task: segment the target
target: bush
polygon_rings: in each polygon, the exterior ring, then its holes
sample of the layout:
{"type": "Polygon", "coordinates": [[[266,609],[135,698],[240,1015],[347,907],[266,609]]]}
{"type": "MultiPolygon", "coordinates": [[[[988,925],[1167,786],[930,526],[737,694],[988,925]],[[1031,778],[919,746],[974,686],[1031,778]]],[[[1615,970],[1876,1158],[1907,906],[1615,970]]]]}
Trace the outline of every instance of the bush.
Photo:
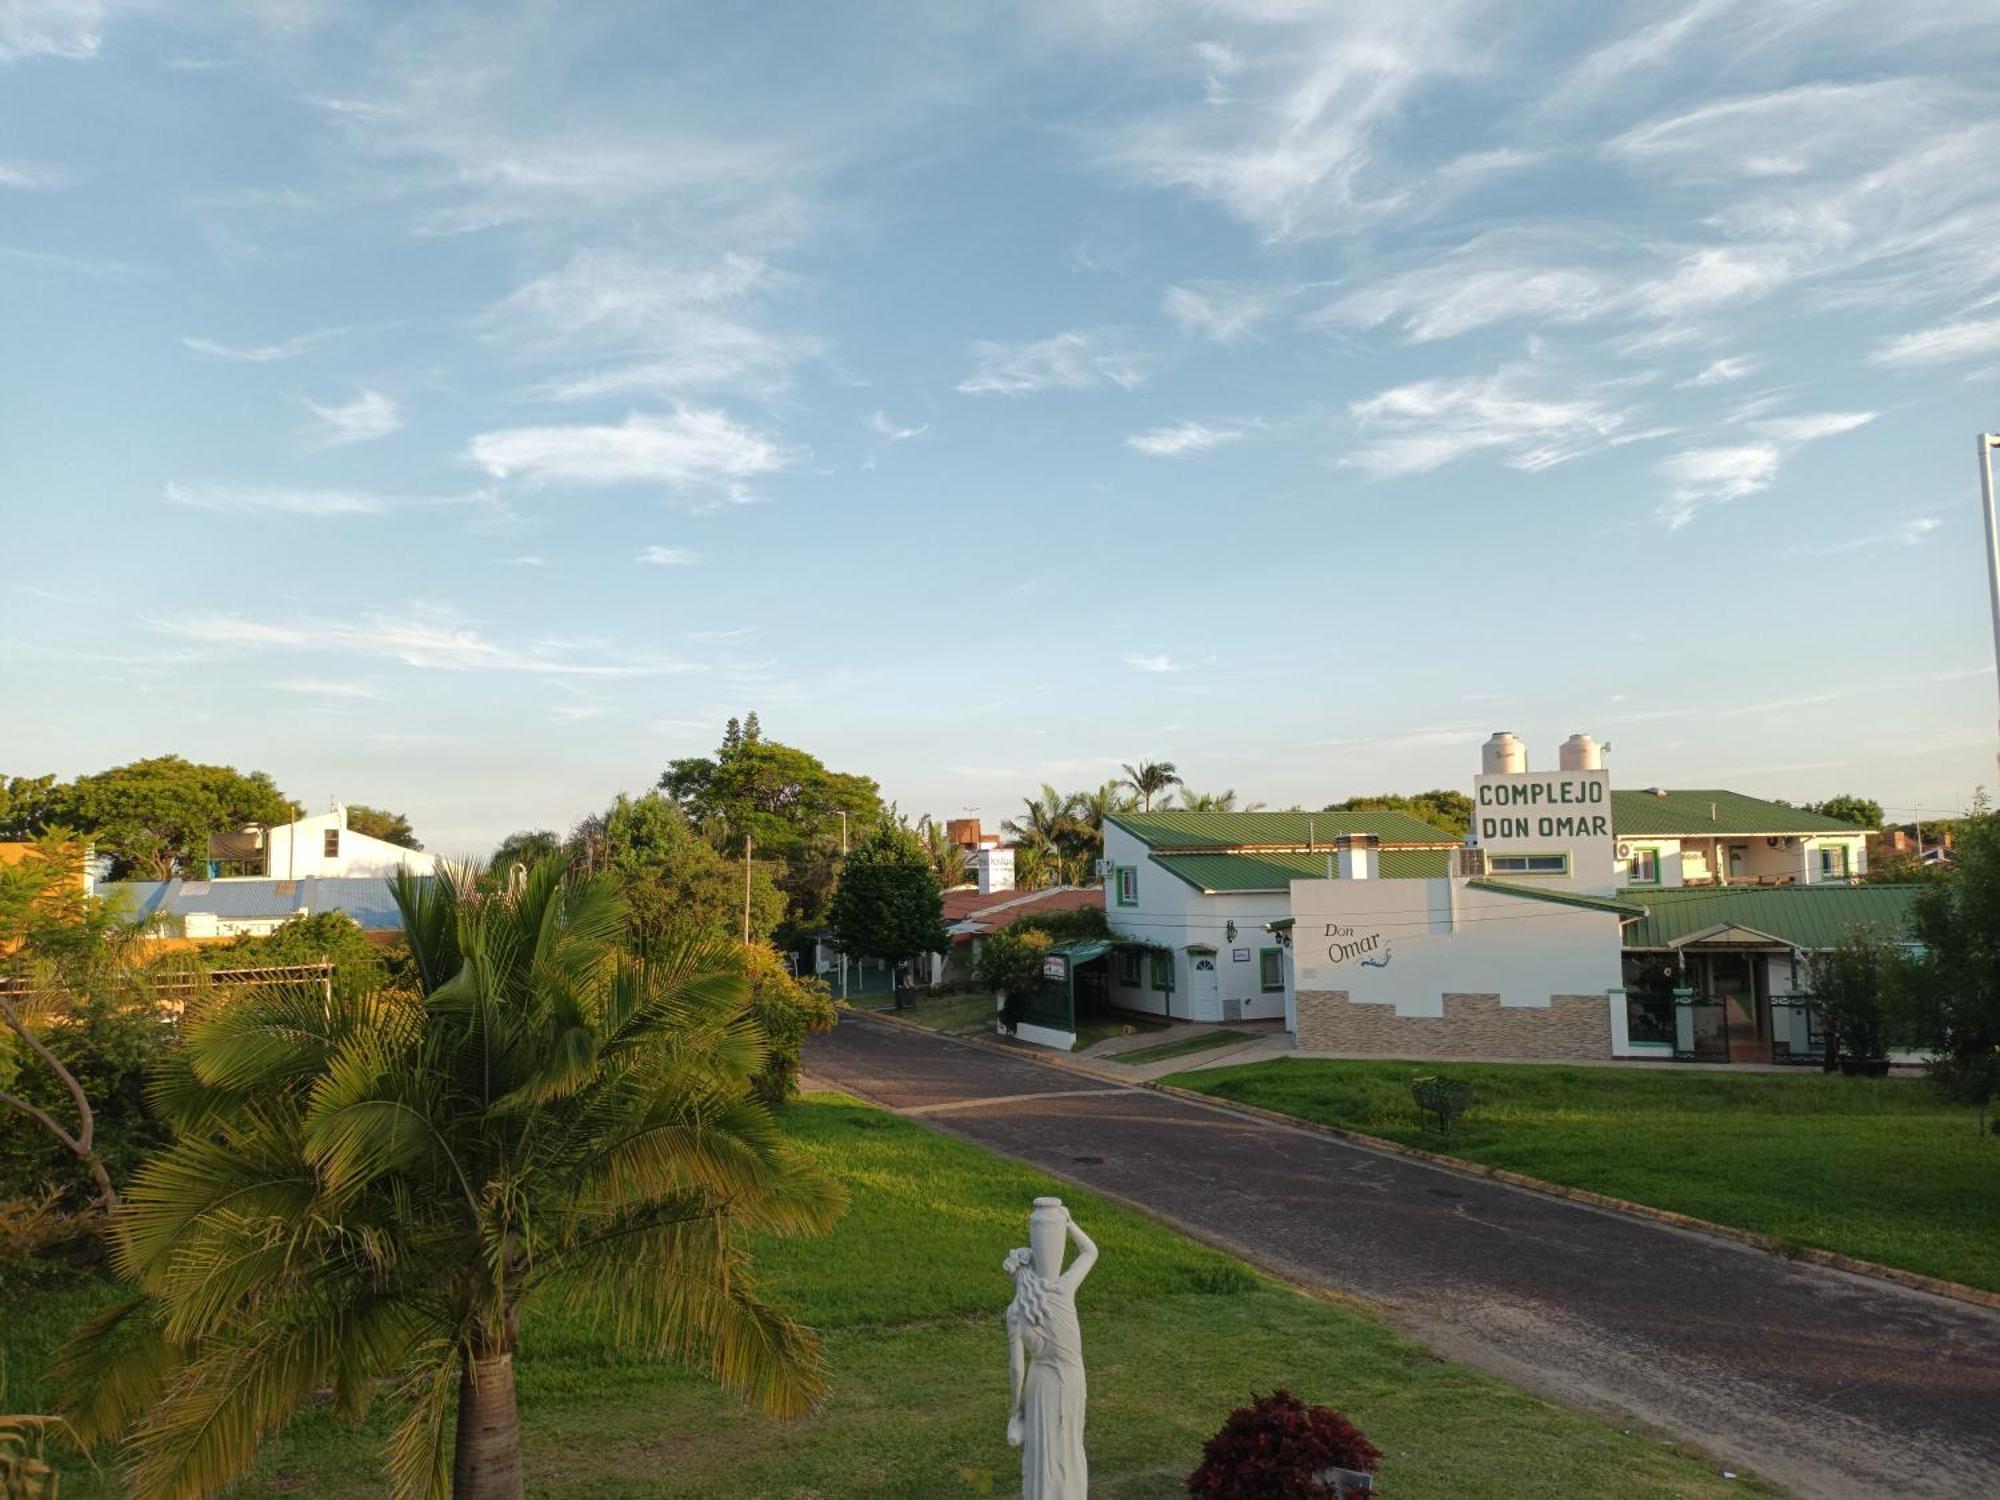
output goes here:
{"type": "Polygon", "coordinates": [[[768,1107],[777,1108],[795,1094],[802,1046],[807,1035],[831,1028],[837,1015],[827,985],[816,977],[794,977],[781,956],[766,943],[739,944],[746,976],[752,987],[751,1013],[763,1030],[770,1050],[766,1065],[753,1084],[753,1094],[768,1107]]]}
{"type": "Polygon", "coordinates": [[[102,1256],[104,1217],[98,1211],[68,1211],[61,1206],[61,1194],[51,1191],[40,1196],[0,1199],[0,1287],[13,1288],[57,1280],[102,1256]]]}
{"type": "Polygon", "coordinates": [[[1054,943],[1046,932],[1024,927],[1009,927],[984,937],[973,966],[973,976],[979,984],[1015,998],[1035,992],[1043,982],[1042,964],[1054,943]]]}
{"type": "Polygon", "coordinates": [[[1328,1470],[1338,1468],[1373,1474],[1380,1463],[1380,1451],[1338,1411],[1302,1402],[1287,1389],[1280,1388],[1231,1413],[1219,1431],[1205,1444],[1202,1463],[1186,1480],[1187,1493],[1198,1500],[1339,1500],[1341,1487],[1318,1477],[1328,1470]]]}

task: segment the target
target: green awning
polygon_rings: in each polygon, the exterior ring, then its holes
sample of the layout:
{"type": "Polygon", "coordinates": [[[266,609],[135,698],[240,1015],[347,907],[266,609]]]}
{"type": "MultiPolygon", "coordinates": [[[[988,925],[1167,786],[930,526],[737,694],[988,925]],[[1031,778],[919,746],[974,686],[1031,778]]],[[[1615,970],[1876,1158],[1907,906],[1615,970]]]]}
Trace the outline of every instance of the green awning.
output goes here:
{"type": "Polygon", "coordinates": [[[1049,950],[1050,956],[1064,957],[1072,967],[1099,957],[1111,951],[1114,945],[1110,939],[1079,939],[1055,945],[1049,950]]]}

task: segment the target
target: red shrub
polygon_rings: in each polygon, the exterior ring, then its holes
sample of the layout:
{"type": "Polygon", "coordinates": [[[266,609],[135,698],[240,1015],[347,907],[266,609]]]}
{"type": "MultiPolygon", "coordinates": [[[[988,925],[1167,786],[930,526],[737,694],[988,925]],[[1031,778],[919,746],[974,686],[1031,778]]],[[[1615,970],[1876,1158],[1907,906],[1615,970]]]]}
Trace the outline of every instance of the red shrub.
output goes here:
{"type": "Polygon", "coordinates": [[[1331,1467],[1374,1473],[1382,1455],[1342,1414],[1323,1406],[1308,1406],[1282,1387],[1265,1396],[1254,1396],[1252,1405],[1235,1410],[1204,1448],[1203,1462],[1186,1480],[1188,1494],[1198,1500],[1334,1500],[1338,1492],[1332,1484],[1319,1482],[1315,1476],[1331,1467]]]}

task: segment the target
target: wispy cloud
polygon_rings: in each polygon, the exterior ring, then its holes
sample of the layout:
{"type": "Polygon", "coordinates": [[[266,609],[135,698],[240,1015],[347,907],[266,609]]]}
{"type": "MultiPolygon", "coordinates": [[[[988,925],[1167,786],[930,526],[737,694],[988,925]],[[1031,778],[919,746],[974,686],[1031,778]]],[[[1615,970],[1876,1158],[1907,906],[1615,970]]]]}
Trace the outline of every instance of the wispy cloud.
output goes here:
{"type": "Polygon", "coordinates": [[[1124,663],[1129,667],[1143,672],[1163,674],[1180,672],[1183,668],[1167,654],[1129,653],[1123,657],[1124,663]]]}
{"type": "Polygon", "coordinates": [[[249,651],[289,651],[391,660],[421,670],[515,673],[553,677],[640,678],[702,670],[699,663],[599,649],[587,654],[576,647],[544,641],[517,644],[493,641],[452,611],[432,606],[412,606],[396,611],[364,610],[340,619],[301,617],[267,619],[215,613],[170,616],[151,622],[163,634],[212,646],[249,651]]]}
{"type": "Polygon", "coordinates": [[[1712,361],[1694,375],[1676,384],[1678,389],[1697,389],[1735,382],[1746,377],[1759,367],[1760,361],[1750,356],[1731,356],[1712,361]]]}
{"type": "Polygon", "coordinates": [[[929,431],[929,424],[913,426],[903,426],[893,421],[884,411],[874,410],[864,420],[864,425],[871,431],[891,442],[902,442],[921,436],[929,431]]]}
{"type": "Polygon", "coordinates": [[[271,685],[279,690],[299,695],[339,700],[381,700],[386,696],[381,690],[366,683],[311,677],[297,677],[276,681],[271,685]]]}
{"type": "Polygon", "coordinates": [[[306,399],[303,403],[323,424],[310,434],[311,445],[320,448],[349,445],[379,439],[397,432],[404,424],[400,410],[393,398],[377,390],[361,389],[347,402],[328,405],[306,399]]]}
{"type": "Polygon", "coordinates": [[[1786,456],[1807,443],[1853,431],[1876,418],[1874,412],[1832,412],[1759,420],[1748,425],[1756,441],[1684,449],[1660,460],[1654,469],[1669,488],[1657,514],[1672,529],[1682,528],[1703,511],[1760,492],[1774,484],[1786,456]]]}
{"type": "Polygon", "coordinates": [[[34,190],[57,186],[62,180],[61,175],[46,169],[32,168],[16,163],[0,161],[0,189],[23,190],[34,190]]]}
{"type": "Polygon", "coordinates": [[[272,344],[244,346],[229,345],[207,337],[187,336],[180,341],[190,352],[202,358],[219,361],[261,364],[290,361],[347,332],[345,328],[332,328],[302,334],[272,344]]]}
{"type": "Polygon", "coordinates": [[[1788,550],[1795,556],[1824,557],[1864,552],[1877,552],[1917,546],[1929,540],[1944,524],[1940,517],[1924,516],[1906,520],[1886,530],[1868,533],[1835,543],[1796,546],[1788,550]]]}
{"type": "Polygon", "coordinates": [[[1349,413],[1362,438],[1340,461],[1377,477],[1424,473],[1461,458],[1486,453],[1511,468],[1529,471],[1544,469],[1600,449],[1654,434],[1629,430],[1630,412],[1612,404],[1604,393],[1583,389],[1560,397],[1540,395],[1533,389],[1541,374],[1528,365],[1512,365],[1488,375],[1425,380],[1399,386],[1350,404],[1349,413]]]}
{"type": "Polygon", "coordinates": [[[636,555],[635,561],[643,565],[658,566],[690,566],[701,562],[700,554],[685,548],[669,547],[655,544],[646,547],[636,555]]]}
{"type": "Polygon", "coordinates": [[[546,566],[546,559],[538,555],[519,555],[499,560],[501,566],[538,568],[546,566]]]}
{"type": "Polygon", "coordinates": [[[1875,363],[1893,367],[1918,367],[1988,357],[2000,352],[2000,318],[1972,318],[1945,322],[1886,340],[1872,353],[1871,358],[1875,363]]]}
{"type": "Polygon", "coordinates": [[[1143,385],[1152,377],[1158,360],[1136,347],[1128,334],[1117,329],[1068,330],[1043,340],[1015,343],[978,340],[970,348],[974,369],[957,387],[961,393],[1019,395],[1049,390],[1093,390],[1109,385],[1128,391],[1143,385]]]}
{"type": "Polygon", "coordinates": [[[269,513],[324,517],[383,514],[392,507],[380,496],[355,491],[229,484],[205,481],[185,482],[171,481],[163,489],[167,503],[196,510],[236,514],[269,513]]]}
{"type": "Polygon", "coordinates": [[[618,425],[564,425],[511,428],[479,434],[469,443],[466,456],[496,478],[516,478],[533,486],[661,484],[677,492],[691,492],[741,501],[754,498],[746,484],[794,467],[802,457],[772,435],[744,425],[721,410],[684,405],[662,416],[632,412],[618,425]]]}
{"type": "Polygon", "coordinates": [[[1227,346],[1243,342],[1276,312],[1282,298],[1273,291],[1209,282],[1170,286],[1163,295],[1162,310],[1181,332],[1227,346]]]}
{"type": "Polygon", "coordinates": [[[1240,440],[1244,434],[1240,429],[1214,428],[1194,421],[1158,428],[1129,436],[1124,440],[1127,446],[1142,454],[1153,457],[1176,458],[1189,456],[1240,440]]]}
{"type": "Polygon", "coordinates": [[[42,57],[83,61],[95,57],[102,47],[106,0],[8,0],[0,6],[0,63],[42,57]]]}

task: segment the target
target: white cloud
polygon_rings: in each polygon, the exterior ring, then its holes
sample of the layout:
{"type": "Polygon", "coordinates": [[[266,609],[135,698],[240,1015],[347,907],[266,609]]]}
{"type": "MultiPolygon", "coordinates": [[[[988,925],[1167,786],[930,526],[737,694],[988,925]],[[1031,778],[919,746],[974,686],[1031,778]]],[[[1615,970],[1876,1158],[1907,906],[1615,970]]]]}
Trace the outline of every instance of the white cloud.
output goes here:
{"type": "Polygon", "coordinates": [[[883,411],[877,410],[870,413],[863,421],[870,430],[892,442],[906,441],[929,432],[929,424],[907,427],[897,424],[883,411]]]}
{"type": "Polygon", "coordinates": [[[1540,258],[1551,248],[1545,236],[1510,233],[1479,236],[1455,252],[1347,295],[1308,320],[1311,325],[1342,324],[1369,329],[1394,320],[1412,344],[1455,337],[1499,322],[1528,318],[1541,322],[1577,322],[1601,316],[1615,309],[1620,295],[1609,276],[1584,266],[1544,263],[1540,258]]]}
{"type": "Polygon", "coordinates": [[[353,491],[296,488],[284,486],[250,486],[201,481],[186,483],[171,480],[164,488],[164,499],[175,506],[221,513],[278,513],[322,517],[383,514],[392,507],[379,496],[353,491]]]}
{"type": "Polygon", "coordinates": [[[1546,376],[1526,365],[1512,365],[1490,375],[1424,380],[1396,387],[1350,404],[1349,413],[1364,439],[1340,461],[1379,477],[1427,472],[1459,459],[1486,453],[1511,468],[1534,472],[1599,449],[1653,434],[1626,431],[1630,413],[1608,404],[1602,395],[1585,388],[1560,398],[1537,395],[1531,387],[1546,376]]]}
{"type": "Polygon", "coordinates": [[[101,49],[106,7],[102,0],[0,0],[0,63],[38,57],[78,60],[94,58],[101,49]]]}
{"type": "Polygon", "coordinates": [[[689,566],[701,562],[700,554],[688,549],[668,547],[656,544],[647,546],[634,559],[641,564],[655,566],[689,566]]]}
{"type": "Polygon", "coordinates": [[[1170,286],[1163,295],[1162,310],[1183,334],[1202,337],[1224,346],[1241,342],[1276,311],[1280,297],[1270,291],[1215,283],[1197,283],[1170,286]]]}
{"type": "Polygon", "coordinates": [[[1733,382],[1745,378],[1759,367],[1761,361],[1749,356],[1729,356],[1712,361],[1693,376],[1676,384],[1677,389],[1704,388],[1733,382]]]}
{"type": "Polygon", "coordinates": [[[342,327],[311,332],[272,344],[257,346],[231,346],[206,337],[184,336],[180,342],[191,352],[203,358],[221,361],[262,364],[288,361],[309,352],[314,348],[347,332],[342,327]]]}
{"type": "Polygon", "coordinates": [[[469,443],[466,456],[497,478],[518,478],[531,485],[604,485],[656,483],[678,491],[716,490],[735,500],[752,498],[743,486],[749,481],[790,469],[801,457],[771,435],[743,425],[721,410],[683,405],[661,416],[632,412],[618,425],[562,425],[513,428],[479,434],[469,443]]]}
{"type": "Polygon", "coordinates": [[[549,712],[551,720],[558,723],[569,723],[582,722],[601,717],[605,711],[601,706],[589,704],[552,705],[549,712]]]}
{"type": "Polygon", "coordinates": [[[1760,492],[1775,482],[1785,458],[1801,445],[1854,430],[1875,419],[1872,412],[1810,414],[1754,421],[1748,425],[1759,441],[1684,449],[1660,460],[1654,469],[1669,487],[1657,514],[1672,530],[1684,527],[1702,511],[1760,492]]]}
{"type": "Polygon", "coordinates": [[[500,560],[500,566],[541,568],[546,565],[546,561],[543,557],[536,555],[520,555],[500,560]]]}
{"type": "Polygon", "coordinates": [[[1934,80],[1894,77],[1858,83],[1816,83],[1772,92],[1721,99],[1631,129],[1605,144],[1605,154],[1635,167],[1667,171],[1680,180],[1794,177],[1880,155],[1894,142],[1910,140],[1954,108],[1956,91],[1934,80]]]}
{"type": "Polygon", "coordinates": [[[34,169],[0,160],[0,189],[31,190],[55,186],[62,180],[58,174],[40,169],[34,169]]]}
{"type": "Polygon", "coordinates": [[[1151,673],[1178,673],[1183,669],[1170,656],[1163,654],[1127,653],[1123,659],[1125,664],[1136,670],[1151,673]]]}
{"type": "Polygon", "coordinates": [[[514,644],[492,641],[447,608],[413,605],[395,611],[363,610],[339,619],[300,617],[264,620],[215,613],[169,617],[153,621],[154,628],[168,635],[213,646],[252,650],[281,650],[390,660],[421,670],[515,673],[556,677],[640,678],[702,670],[698,664],[670,659],[613,652],[600,647],[586,655],[563,643],[544,641],[514,644]]]}
{"type": "Polygon", "coordinates": [[[383,392],[361,388],[351,400],[333,405],[324,405],[307,399],[302,403],[325,425],[311,435],[312,446],[323,448],[372,441],[395,433],[405,425],[397,403],[383,392]]]}
{"type": "Polygon", "coordinates": [[[300,695],[340,700],[380,700],[385,696],[380,690],[365,683],[310,677],[300,677],[277,681],[271,685],[282,691],[300,695]]]}
{"type": "Polygon", "coordinates": [[[961,393],[1018,395],[1053,389],[1088,390],[1110,385],[1129,391],[1145,384],[1152,375],[1157,360],[1135,348],[1126,334],[1116,329],[1069,330],[1042,340],[1017,343],[977,340],[970,349],[975,369],[956,387],[961,393]]]}
{"type": "Polygon", "coordinates": [[[754,318],[770,295],[796,283],[758,257],[732,253],[696,263],[664,262],[616,251],[578,251],[560,268],[526,283],[484,315],[482,322],[493,336],[513,342],[525,357],[562,362],[571,367],[543,384],[538,393],[555,400],[591,399],[638,392],[680,398],[727,389],[768,399],[786,390],[797,366],[824,347],[817,338],[779,333],[758,325],[754,318]]]}
{"type": "Polygon", "coordinates": [[[1794,555],[1824,557],[1860,552],[1875,552],[1918,546],[1929,540],[1944,524],[1940,517],[1924,516],[1906,520],[1885,531],[1873,532],[1835,543],[1801,546],[1790,549],[1794,555]]]}
{"type": "Polygon", "coordinates": [[[1885,340],[1870,356],[1874,362],[1893,367],[1917,367],[1985,357],[2000,352],[2000,318],[1958,319],[1885,340]]]}
{"type": "Polygon", "coordinates": [[[1244,436],[1240,429],[1219,429],[1193,422],[1153,429],[1127,437],[1125,441],[1127,446],[1147,456],[1172,458],[1185,457],[1239,440],[1244,436]]]}

